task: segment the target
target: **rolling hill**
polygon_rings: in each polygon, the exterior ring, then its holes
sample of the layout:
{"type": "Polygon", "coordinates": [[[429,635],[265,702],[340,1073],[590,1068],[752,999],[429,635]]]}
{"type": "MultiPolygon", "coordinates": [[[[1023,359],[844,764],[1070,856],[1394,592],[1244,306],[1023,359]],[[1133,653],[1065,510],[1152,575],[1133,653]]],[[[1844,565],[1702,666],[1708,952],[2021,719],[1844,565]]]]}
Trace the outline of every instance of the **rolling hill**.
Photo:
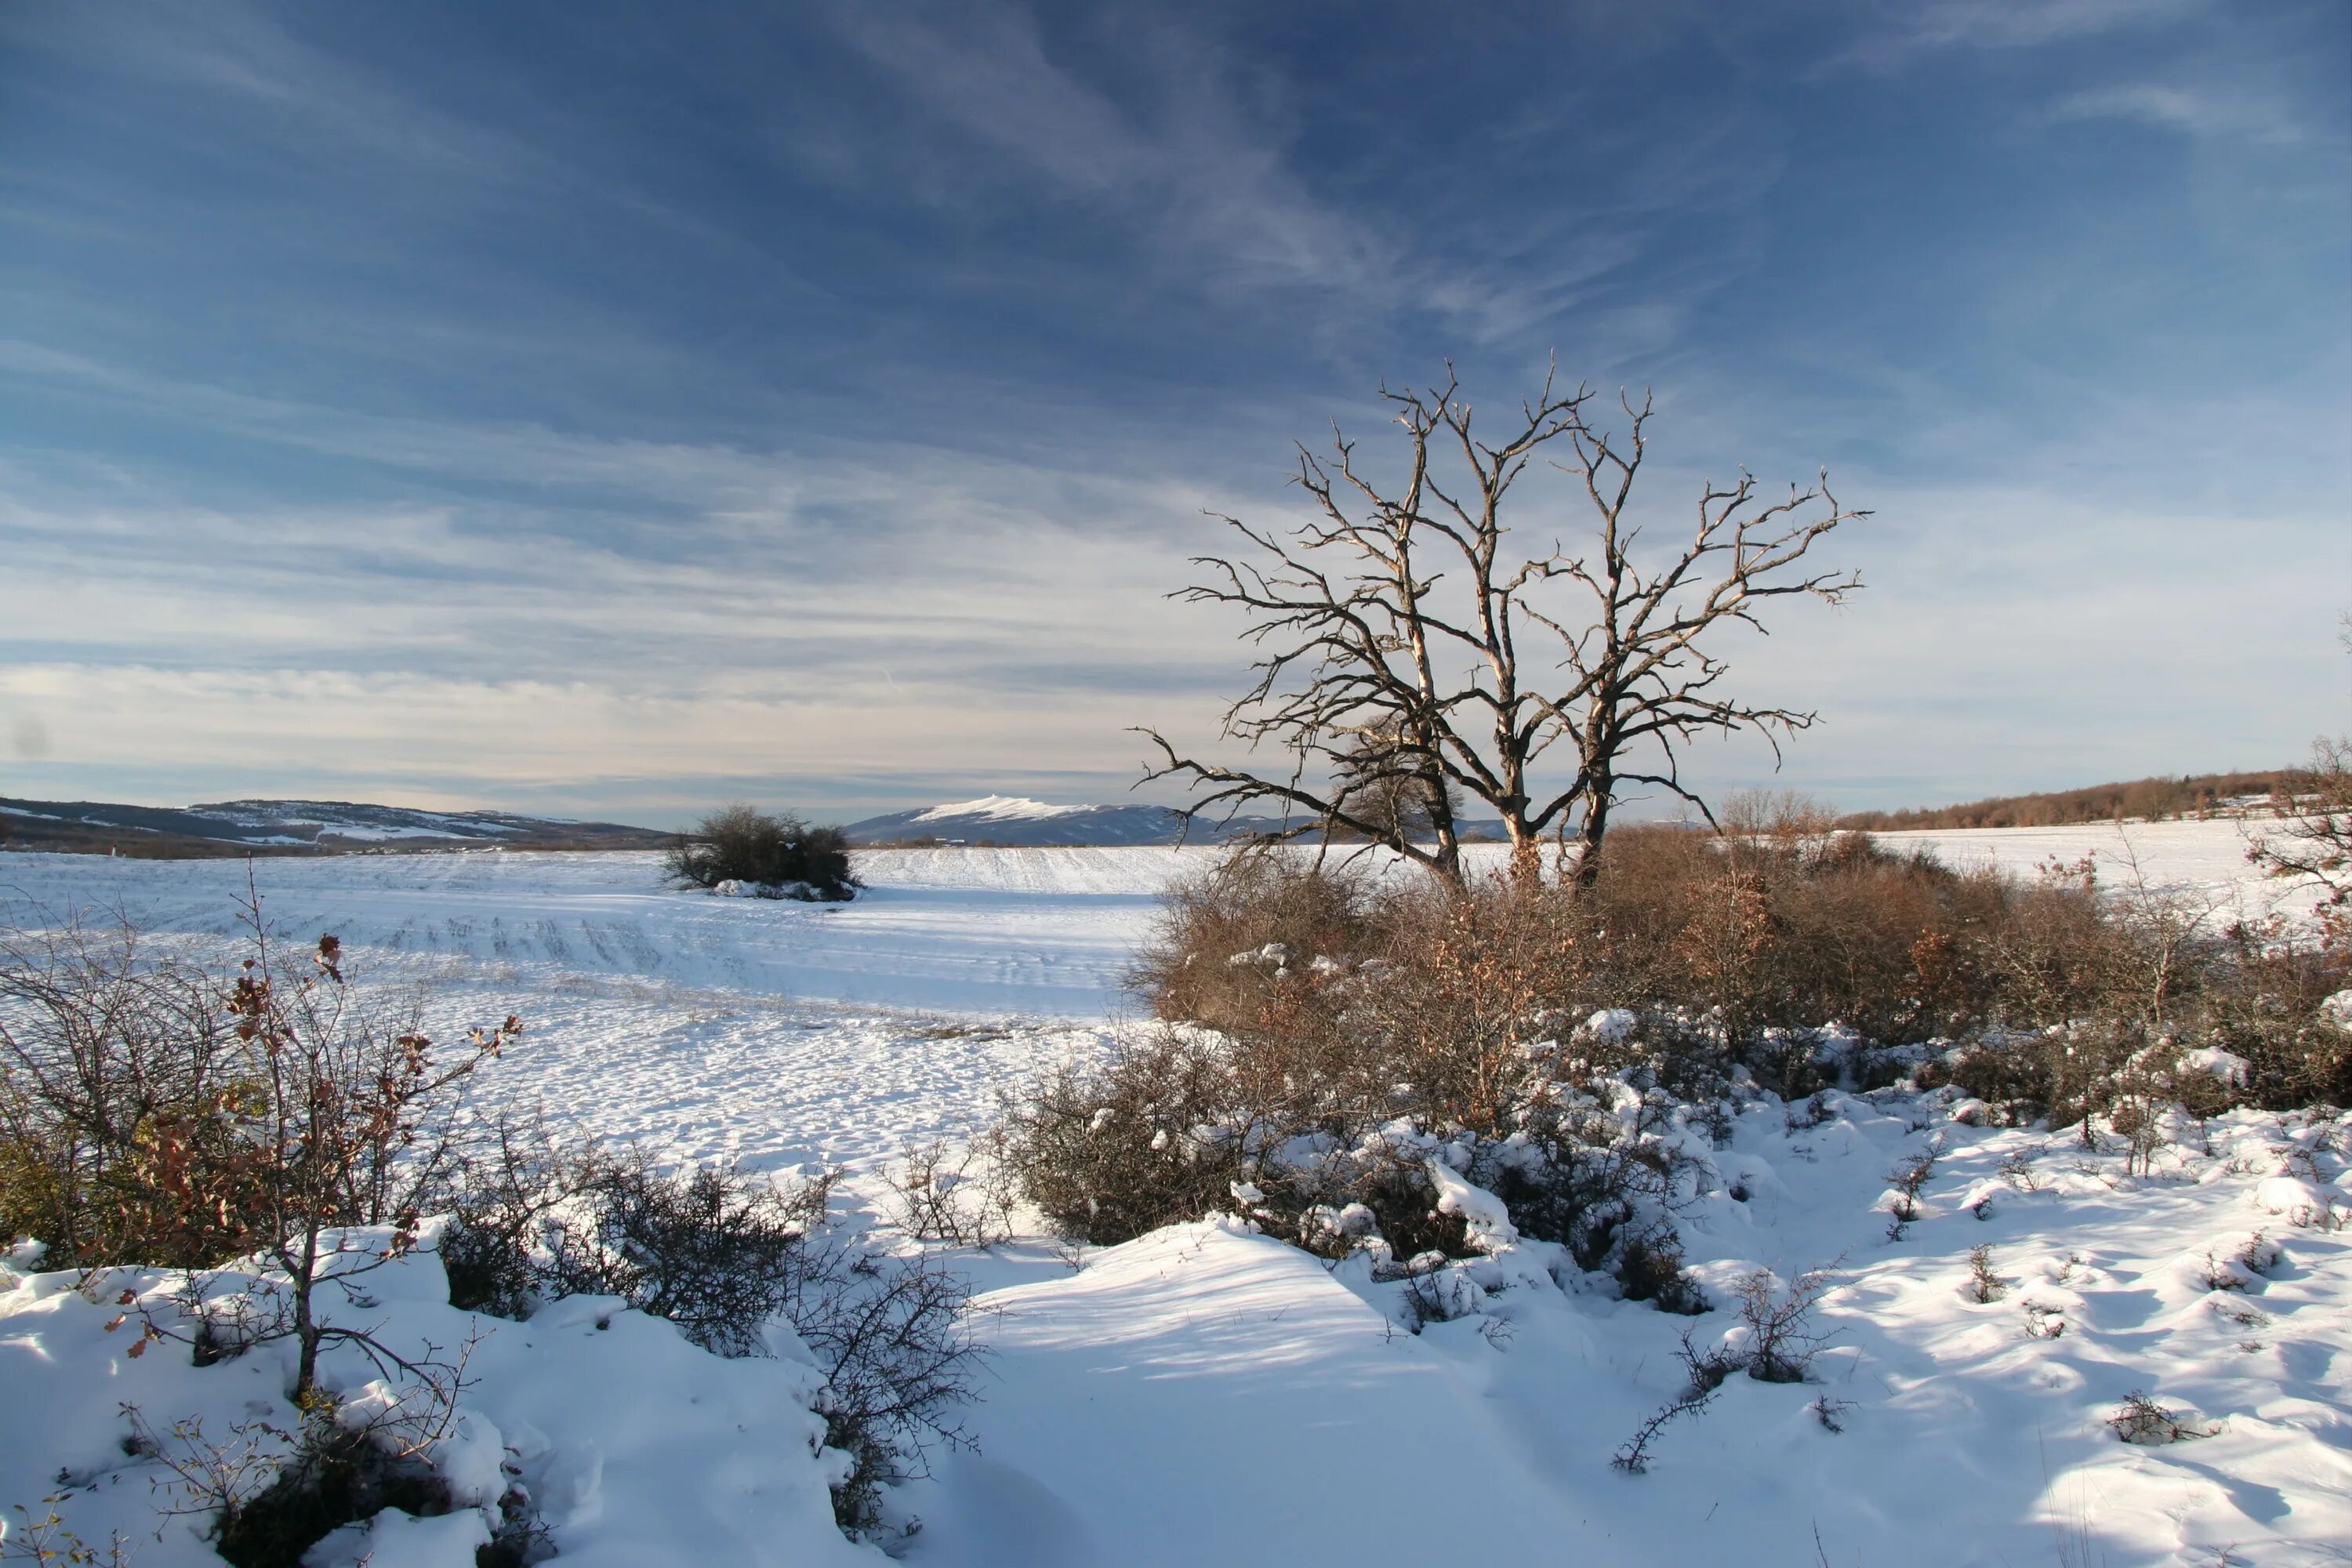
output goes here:
{"type": "Polygon", "coordinates": [[[467,847],[609,849],[653,848],[667,843],[670,836],[647,828],[489,811],[440,812],[356,803],[291,800],[241,800],[174,808],[96,802],[55,802],[0,797],[0,839],[17,848],[59,852],[111,853],[147,858],[467,847]]]}

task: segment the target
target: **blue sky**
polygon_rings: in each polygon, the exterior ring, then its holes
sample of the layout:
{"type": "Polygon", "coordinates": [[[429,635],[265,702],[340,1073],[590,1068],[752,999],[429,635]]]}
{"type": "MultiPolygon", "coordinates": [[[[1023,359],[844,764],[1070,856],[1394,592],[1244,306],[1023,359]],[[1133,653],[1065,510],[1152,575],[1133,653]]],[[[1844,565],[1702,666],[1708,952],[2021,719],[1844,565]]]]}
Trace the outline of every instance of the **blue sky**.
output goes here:
{"type": "MultiPolygon", "coordinates": [[[[1376,438],[1373,389],[1458,367],[1473,398],[1508,405],[1543,372],[1657,391],[1648,507],[1678,520],[1707,475],[1834,476],[1841,498],[1877,512],[1837,549],[1870,584],[1845,610],[1792,609],[1733,653],[1740,693],[1822,712],[1777,781],[1863,806],[2286,760],[2352,716],[2335,622],[2352,596],[2352,9],[2132,0],[1517,6],[258,5],[205,4],[0,8],[0,794],[181,802],[256,793],[540,808],[668,823],[717,798],[875,809],[1003,789],[1069,801],[1118,797],[1136,776],[1136,722],[1205,739],[1244,660],[1229,621],[1160,598],[1214,535],[1203,508],[1279,521],[1291,443],[1342,424],[1376,438]]],[[[1731,745],[1696,759],[1710,785],[1765,781],[1769,756],[1731,745]]]]}

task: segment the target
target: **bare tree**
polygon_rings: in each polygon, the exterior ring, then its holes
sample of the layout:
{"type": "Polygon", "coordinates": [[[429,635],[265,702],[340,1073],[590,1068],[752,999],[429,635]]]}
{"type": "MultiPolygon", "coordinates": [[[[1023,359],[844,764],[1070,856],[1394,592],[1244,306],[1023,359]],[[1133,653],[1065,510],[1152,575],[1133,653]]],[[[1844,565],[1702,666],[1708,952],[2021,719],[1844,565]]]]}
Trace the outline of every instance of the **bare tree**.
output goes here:
{"type": "MultiPolygon", "coordinates": [[[[2280,826],[2253,837],[2247,858],[2272,876],[2302,879],[2319,888],[2324,910],[2338,911],[2352,900],[2352,732],[2315,739],[2310,766],[2284,773],[2274,786],[2273,805],[2280,826]]],[[[2352,654],[2352,612],[2341,616],[2339,641],[2352,654]]]]}
{"type": "Polygon", "coordinates": [[[2273,791],[2273,807],[2280,825],[2254,838],[2248,858],[2273,877],[2304,879],[2320,888],[2324,906],[2341,907],[2352,899],[2352,735],[2317,738],[2309,766],[2283,774],[2273,791]]]}
{"type": "MultiPolygon", "coordinates": [[[[239,1342],[292,1338],[296,1343],[295,1397],[308,1410],[320,1396],[316,1375],[321,1350],[339,1345],[355,1349],[388,1374],[396,1369],[429,1387],[442,1386],[433,1364],[397,1354],[368,1327],[352,1326],[330,1308],[364,1301],[363,1278],[416,1247],[421,1221],[458,1157],[457,1086],[498,1055],[522,1026],[512,1015],[496,1028],[477,1028],[444,1060],[420,1029],[415,1001],[386,1008],[354,998],[344,979],[340,940],[322,935],[304,963],[277,950],[250,873],[241,916],[252,951],[222,1000],[239,1058],[234,1110],[241,1156],[202,1173],[226,1205],[251,1215],[253,1255],[270,1277],[260,1316],[231,1325],[239,1342]],[[386,1237],[365,1234],[375,1226],[390,1226],[386,1237]]],[[[205,1305],[218,1272],[200,1269],[186,1276],[178,1310],[204,1333],[217,1329],[205,1305]]],[[[209,1195],[187,1183],[189,1163],[182,1159],[184,1197],[201,1202],[209,1195]]],[[[149,1337],[180,1337],[148,1315],[149,1337]]]]}
{"type": "Polygon", "coordinates": [[[1461,790],[1440,773],[1419,763],[1402,735],[1392,726],[1370,726],[1339,752],[1332,767],[1331,785],[1349,813],[1374,826],[1379,841],[1391,844],[1400,837],[1431,837],[1440,810],[1450,822],[1459,823],[1464,808],[1461,790]]]}
{"type": "Polygon", "coordinates": [[[1644,454],[1650,404],[1620,399],[1631,425],[1622,441],[1588,422],[1589,388],[1560,394],[1550,376],[1496,444],[1479,437],[1449,364],[1446,385],[1423,393],[1382,391],[1409,442],[1402,483],[1385,489],[1359,468],[1354,443],[1336,430],[1330,459],[1300,448],[1297,481],[1313,500],[1313,517],[1284,533],[1220,516],[1254,548],[1244,557],[1195,557],[1207,578],[1171,596],[1242,608],[1252,619],[1245,637],[1265,650],[1250,688],[1225,712],[1224,736],[1288,753],[1286,773],[1258,772],[1183,755],[1156,730],[1141,730],[1160,752],[1145,779],[1187,778],[1201,791],[1185,816],[1276,803],[1291,825],[1273,837],[1349,831],[1384,844],[1448,879],[1460,879],[1458,797],[1475,799],[1498,814],[1522,874],[1533,875],[1544,836],[1575,827],[1580,880],[1594,876],[1612,807],[1625,785],[1657,785],[1707,812],[1679,777],[1679,748],[1700,734],[1754,731],[1772,742],[1814,723],[1814,713],[1747,705],[1718,691],[1728,667],[1701,641],[1727,622],[1756,626],[1763,600],[1802,595],[1833,604],[1862,585],[1853,573],[1810,573],[1800,563],[1823,534],[1869,513],[1840,507],[1826,484],[1767,501],[1749,477],[1702,489],[1695,531],[1672,552],[1644,552],[1627,509],[1644,454]],[[1506,551],[1506,496],[1540,450],[1564,438],[1592,510],[1584,548],[1516,558],[1506,551]],[[1415,809],[1391,809],[1402,793],[1415,809]]]}

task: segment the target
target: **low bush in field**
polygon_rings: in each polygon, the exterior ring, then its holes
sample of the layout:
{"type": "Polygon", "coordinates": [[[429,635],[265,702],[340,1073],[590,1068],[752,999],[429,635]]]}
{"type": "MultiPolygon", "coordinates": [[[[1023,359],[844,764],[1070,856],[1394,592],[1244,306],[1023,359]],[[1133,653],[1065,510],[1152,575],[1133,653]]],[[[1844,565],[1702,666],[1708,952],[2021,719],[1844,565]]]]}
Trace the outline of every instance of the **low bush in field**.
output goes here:
{"type": "Polygon", "coordinates": [[[1166,1225],[1201,1216],[1222,1206],[1241,1171],[1244,1118],[1228,1057],[1219,1042],[1183,1031],[1168,1030],[1126,1043],[1100,1065],[1070,1064],[1051,1074],[1010,1107],[1004,1126],[1006,1154],[1027,1196],[1062,1236],[1097,1245],[1115,1245],[1166,1225]]]}
{"type": "Polygon", "coordinates": [[[846,839],[838,828],[811,826],[789,812],[768,814],[737,804],[706,816],[691,832],[682,836],[667,853],[667,868],[672,879],[682,885],[717,889],[730,882],[766,896],[835,900],[851,899],[856,889],[846,839]]]}

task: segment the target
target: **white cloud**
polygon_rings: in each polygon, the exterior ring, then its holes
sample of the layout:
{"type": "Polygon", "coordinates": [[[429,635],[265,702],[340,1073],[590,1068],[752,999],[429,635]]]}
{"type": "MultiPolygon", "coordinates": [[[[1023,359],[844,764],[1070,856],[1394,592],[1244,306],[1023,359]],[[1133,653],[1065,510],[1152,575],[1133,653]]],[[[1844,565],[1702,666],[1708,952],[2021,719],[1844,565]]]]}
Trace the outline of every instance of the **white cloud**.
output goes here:
{"type": "Polygon", "coordinates": [[[2189,86],[2139,83],[2086,90],[2063,97],[2050,111],[2053,121],[2122,120],[2175,130],[2198,137],[2228,136],[2271,143],[2291,143],[2305,139],[2276,94],[2242,90],[2225,92],[2189,86]]]}
{"type": "Polygon", "coordinates": [[[1394,292],[1399,259],[1386,244],[1354,218],[1319,199],[1285,165],[1275,133],[1241,101],[1229,60],[1173,27],[1140,25],[1129,32],[1130,61],[1147,81],[1120,99],[1048,58],[1035,21],[1015,7],[979,5],[937,12],[929,23],[904,14],[853,13],[845,37],[899,81],[926,110],[1013,157],[1058,188],[1142,223],[1191,264],[1244,286],[1303,286],[1348,293],[1394,292]]]}
{"type": "Polygon", "coordinates": [[[1883,69],[1905,64],[1924,54],[1950,49],[2026,50],[2111,35],[2158,28],[2211,9],[2211,0],[1884,0],[1872,7],[1872,22],[1833,62],[1883,69]]]}

